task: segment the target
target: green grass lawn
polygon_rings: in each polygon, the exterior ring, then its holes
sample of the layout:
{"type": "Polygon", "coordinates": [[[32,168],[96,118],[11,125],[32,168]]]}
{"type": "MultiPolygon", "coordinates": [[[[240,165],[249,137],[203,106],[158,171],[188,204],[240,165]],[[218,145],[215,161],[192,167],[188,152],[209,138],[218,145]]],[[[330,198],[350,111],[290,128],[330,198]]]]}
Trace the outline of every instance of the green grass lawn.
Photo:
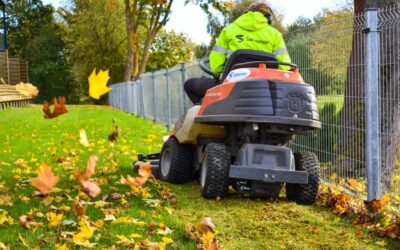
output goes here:
{"type": "Polygon", "coordinates": [[[146,239],[152,242],[161,242],[163,237],[171,238],[180,249],[196,249],[196,245],[185,236],[185,223],[197,224],[201,216],[208,215],[212,217],[224,249],[400,249],[400,243],[376,237],[365,228],[353,225],[336,217],[327,209],[318,205],[310,206],[301,206],[281,198],[274,200],[260,200],[239,196],[233,193],[227,198],[220,200],[205,200],[200,197],[197,181],[181,186],[167,185],[178,197],[177,205],[171,215],[166,200],[157,192],[159,188],[151,183],[144,184],[150,191],[152,204],[160,202],[160,206],[148,206],[142,196],[131,195],[131,189],[119,183],[121,177],[132,173],[131,162],[135,159],[137,152],[146,153],[159,151],[161,146],[161,136],[168,133],[163,127],[111,108],[95,106],[68,106],[69,112],[52,120],[44,119],[39,106],[0,111],[0,208],[0,242],[12,249],[53,249],[58,245],[66,244],[69,248],[79,248],[72,240],[73,235],[81,231],[76,224],[80,220],[72,210],[72,201],[78,197],[83,201],[90,202],[86,206],[86,219],[95,230],[92,237],[87,240],[91,243],[97,243],[94,248],[133,248],[124,244],[124,237],[136,242],[142,242],[146,239]],[[29,177],[35,177],[37,168],[42,161],[53,167],[53,172],[61,176],[61,181],[57,184],[58,192],[52,193],[47,198],[35,197],[31,195],[35,189],[29,184],[29,177]],[[88,158],[93,154],[98,156],[99,160],[93,180],[100,184],[102,191],[98,197],[90,198],[83,193],[72,175],[76,168],[84,169],[88,158]],[[19,216],[32,214],[34,222],[42,223],[41,226],[24,229],[18,222],[19,216]],[[110,143],[106,137],[113,131],[112,122],[113,118],[122,130],[116,143],[110,143]],[[125,224],[104,220],[106,212],[111,210],[117,211],[115,218],[125,218],[125,224]],[[79,143],[79,129],[85,129],[91,145],[88,149],[79,143]],[[63,216],[61,224],[51,228],[48,216],[50,212],[63,216]],[[123,199],[107,199],[105,206],[101,201],[105,194],[119,194],[123,199]],[[68,158],[69,162],[60,162],[60,158],[68,158]],[[164,234],[167,226],[173,232],[164,234]],[[4,197],[11,197],[6,202],[4,197]]]}

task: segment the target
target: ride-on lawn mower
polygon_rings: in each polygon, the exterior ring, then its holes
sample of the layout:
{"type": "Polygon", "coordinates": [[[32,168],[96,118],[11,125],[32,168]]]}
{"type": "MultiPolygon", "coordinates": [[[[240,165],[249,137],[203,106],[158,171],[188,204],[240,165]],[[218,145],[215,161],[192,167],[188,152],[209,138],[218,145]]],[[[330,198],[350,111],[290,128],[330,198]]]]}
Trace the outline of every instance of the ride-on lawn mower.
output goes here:
{"type": "MultiPolygon", "coordinates": [[[[316,155],[310,152],[294,152],[286,145],[296,135],[320,128],[316,96],[313,87],[304,82],[295,64],[278,62],[273,54],[250,50],[238,50],[231,55],[221,76],[222,84],[208,90],[201,105],[196,105],[190,109],[176,123],[173,131],[163,145],[161,153],[145,156],[140,154],[139,161],[149,160],[153,170],[160,179],[177,184],[183,184],[200,175],[201,195],[206,198],[226,197],[230,184],[238,193],[248,193],[256,197],[277,197],[285,182],[287,198],[301,204],[311,204],[315,202],[319,185],[319,175],[320,167],[316,155]],[[289,71],[279,70],[278,66],[290,67],[289,71]]],[[[207,65],[207,60],[203,59],[200,63],[202,70],[209,74],[213,74],[207,65]]]]}

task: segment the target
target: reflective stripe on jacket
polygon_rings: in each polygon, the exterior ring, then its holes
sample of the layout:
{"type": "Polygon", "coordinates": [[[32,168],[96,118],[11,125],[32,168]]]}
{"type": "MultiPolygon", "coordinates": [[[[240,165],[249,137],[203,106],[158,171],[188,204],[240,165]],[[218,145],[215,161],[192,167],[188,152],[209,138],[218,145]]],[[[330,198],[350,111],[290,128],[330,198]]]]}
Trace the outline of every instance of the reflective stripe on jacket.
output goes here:
{"type": "MultiPolygon", "coordinates": [[[[237,19],[230,25],[224,28],[218,38],[212,52],[210,54],[210,66],[215,75],[218,76],[223,72],[225,63],[227,59],[233,52],[239,49],[249,49],[262,51],[275,54],[278,61],[291,63],[291,61],[288,53],[281,33],[277,30],[268,24],[267,20],[262,13],[258,12],[249,12],[244,14],[237,19]]],[[[286,66],[281,66],[278,68],[285,70],[290,68],[286,66]]]]}

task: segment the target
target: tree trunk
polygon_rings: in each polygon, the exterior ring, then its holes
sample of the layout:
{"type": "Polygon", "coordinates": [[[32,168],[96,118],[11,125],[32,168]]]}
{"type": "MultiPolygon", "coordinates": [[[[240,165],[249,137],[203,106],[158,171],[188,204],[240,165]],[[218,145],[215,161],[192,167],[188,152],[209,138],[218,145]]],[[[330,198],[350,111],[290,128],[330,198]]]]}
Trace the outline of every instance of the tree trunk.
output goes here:
{"type": "MultiPolygon", "coordinates": [[[[395,168],[400,141],[400,74],[399,70],[400,46],[397,35],[400,27],[393,22],[397,17],[380,12],[379,17],[379,22],[382,26],[385,18],[391,18],[392,22],[386,22],[384,27],[380,29],[380,96],[381,116],[380,120],[381,130],[381,143],[382,179],[387,187],[390,185],[390,180],[395,168]]],[[[366,173],[365,166],[361,163],[365,161],[365,134],[362,129],[365,129],[365,86],[364,57],[365,53],[364,36],[361,32],[353,32],[353,38],[352,51],[348,68],[345,90],[345,102],[341,119],[341,124],[342,128],[337,146],[340,154],[345,156],[335,162],[341,169],[345,169],[356,176],[361,176],[366,173]]],[[[383,8],[395,5],[400,6],[400,0],[354,0],[355,16],[362,12],[368,8],[383,8]]],[[[355,24],[359,21],[356,16],[355,24]]]]}
{"type": "Polygon", "coordinates": [[[135,35],[134,28],[135,26],[133,22],[131,12],[130,14],[129,6],[125,6],[126,10],[126,19],[127,39],[128,40],[127,47],[127,59],[124,73],[124,77],[123,80],[126,81],[132,80],[131,79],[133,72],[135,52],[135,39],[136,33],[135,35]]]}

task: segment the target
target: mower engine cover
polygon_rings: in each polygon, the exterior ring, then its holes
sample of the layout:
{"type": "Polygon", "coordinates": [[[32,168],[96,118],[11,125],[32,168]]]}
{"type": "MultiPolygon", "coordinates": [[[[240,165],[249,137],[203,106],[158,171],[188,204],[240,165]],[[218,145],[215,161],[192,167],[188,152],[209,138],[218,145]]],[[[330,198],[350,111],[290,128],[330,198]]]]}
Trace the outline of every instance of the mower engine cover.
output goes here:
{"type": "Polygon", "coordinates": [[[223,83],[208,90],[204,98],[201,108],[195,121],[200,123],[219,124],[241,122],[247,122],[277,124],[288,125],[292,127],[301,127],[310,130],[317,129],[321,127],[319,120],[316,95],[313,87],[305,83],[297,68],[293,71],[284,71],[276,69],[266,68],[265,64],[260,64],[258,68],[241,68],[233,70],[229,73],[223,83]]]}

